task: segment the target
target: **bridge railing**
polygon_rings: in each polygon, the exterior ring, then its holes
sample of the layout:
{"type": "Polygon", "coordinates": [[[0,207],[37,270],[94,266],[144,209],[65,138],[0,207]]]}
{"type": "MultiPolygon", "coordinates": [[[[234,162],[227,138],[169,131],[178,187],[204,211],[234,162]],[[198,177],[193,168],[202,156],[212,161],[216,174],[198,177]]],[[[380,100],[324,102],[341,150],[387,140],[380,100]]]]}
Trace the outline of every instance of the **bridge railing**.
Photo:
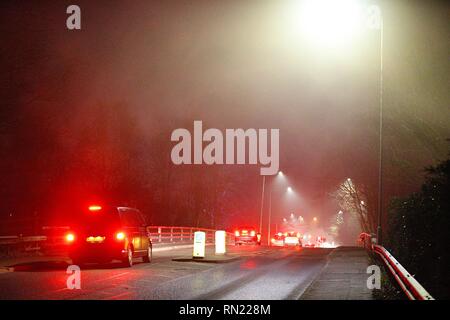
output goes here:
{"type": "MultiPolygon", "coordinates": [[[[205,232],[206,240],[207,243],[214,243],[215,239],[215,232],[218,231],[214,229],[198,228],[187,227],[171,226],[148,226],[147,230],[154,244],[155,243],[162,243],[185,242],[192,242],[194,238],[194,233],[197,231],[201,231],[205,232]]],[[[226,232],[226,238],[228,243],[230,243],[234,240],[234,236],[232,233],[226,232]]]]}
{"type": "Polygon", "coordinates": [[[373,234],[361,233],[359,238],[360,244],[364,246],[368,250],[375,253],[379,256],[398,284],[409,300],[435,300],[420,283],[403,267],[387,249],[380,245],[376,244],[376,239],[373,234]]]}
{"type": "Polygon", "coordinates": [[[18,236],[0,236],[0,255],[4,255],[9,256],[13,255],[18,252],[28,252],[39,251],[41,248],[41,244],[48,238],[44,236],[26,236],[24,237],[20,235],[18,236]]]}

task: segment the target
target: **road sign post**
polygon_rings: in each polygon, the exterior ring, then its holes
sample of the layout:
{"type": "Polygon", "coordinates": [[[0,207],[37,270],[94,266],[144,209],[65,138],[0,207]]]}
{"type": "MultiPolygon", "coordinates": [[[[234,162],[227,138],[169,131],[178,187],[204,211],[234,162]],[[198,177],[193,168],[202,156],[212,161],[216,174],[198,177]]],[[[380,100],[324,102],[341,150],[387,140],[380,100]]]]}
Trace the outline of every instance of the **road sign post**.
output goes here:
{"type": "Polygon", "coordinates": [[[222,255],[226,253],[226,232],[222,230],[220,230],[215,232],[215,254],[218,255],[222,255]]]}
{"type": "Polygon", "coordinates": [[[194,243],[193,254],[193,258],[200,258],[200,259],[205,257],[205,248],[206,236],[205,232],[202,231],[198,231],[194,233],[194,243]]]}

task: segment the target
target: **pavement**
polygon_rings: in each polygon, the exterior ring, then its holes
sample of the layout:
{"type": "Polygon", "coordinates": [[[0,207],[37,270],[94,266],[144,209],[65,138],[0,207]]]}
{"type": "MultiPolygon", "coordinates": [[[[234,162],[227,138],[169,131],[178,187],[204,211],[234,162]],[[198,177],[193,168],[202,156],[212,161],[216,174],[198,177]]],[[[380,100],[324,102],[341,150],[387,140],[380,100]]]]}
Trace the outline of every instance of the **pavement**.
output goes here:
{"type": "MultiPolygon", "coordinates": [[[[71,262],[65,256],[19,262],[9,266],[13,268],[0,273],[0,299],[162,299],[167,300],[188,299],[239,300],[243,299],[258,300],[301,299],[306,298],[331,299],[339,296],[330,294],[329,290],[322,290],[323,282],[327,277],[337,274],[340,269],[342,274],[356,272],[359,276],[349,278],[347,292],[342,298],[368,299],[369,295],[359,290],[366,282],[368,275],[362,276],[361,272],[364,268],[362,262],[364,257],[361,251],[356,252],[344,249],[296,248],[276,248],[248,245],[250,246],[227,246],[227,257],[236,258],[226,263],[200,263],[193,261],[173,261],[173,259],[190,256],[193,248],[177,248],[154,253],[152,263],[143,263],[136,259],[133,268],[125,268],[118,264],[87,264],[81,271],[81,289],[69,290],[66,284],[68,277],[66,270],[71,262]]],[[[213,247],[207,246],[205,256],[214,256],[213,247]]]]}
{"type": "Polygon", "coordinates": [[[363,248],[351,247],[339,247],[332,252],[328,258],[328,262],[318,276],[312,283],[300,299],[305,300],[369,300],[373,300],[372,290],[368,289],[366,283],[369,276],[366,272],[370,262],[366,252],[363,248]]]}

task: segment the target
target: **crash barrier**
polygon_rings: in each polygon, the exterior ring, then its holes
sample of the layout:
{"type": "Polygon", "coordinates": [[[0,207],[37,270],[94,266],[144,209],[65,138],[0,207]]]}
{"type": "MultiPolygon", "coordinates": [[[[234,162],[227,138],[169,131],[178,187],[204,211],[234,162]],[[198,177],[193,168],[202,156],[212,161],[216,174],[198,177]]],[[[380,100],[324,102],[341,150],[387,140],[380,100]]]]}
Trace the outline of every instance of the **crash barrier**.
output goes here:
{"type": "MultiPolygon", "coordinates": [[[[151,226],[146,228],[153,242],[156,243],[162,243],[185,242],[192,242],[194,239],[194,233],[197,231],[201,231],[205,232],[206,236],[206,243],[214,243],[215,239],[215,232],[218,231],[214,229],[196,228],[189,227],[167,226],[151,226]]],[[[227,243],[234,242],[234,237],[233,233],[226,232],[226,237],[227,243]]]]}
{"type": "Polygon", "coordinates": [[[0,255],[8,256],[12,256],[19,252],[31,252],[40,250],[42,243],[46,240],[46,236],[26,236],[24,237],[20,235],[18,236],[0,236],[0,255]]]}

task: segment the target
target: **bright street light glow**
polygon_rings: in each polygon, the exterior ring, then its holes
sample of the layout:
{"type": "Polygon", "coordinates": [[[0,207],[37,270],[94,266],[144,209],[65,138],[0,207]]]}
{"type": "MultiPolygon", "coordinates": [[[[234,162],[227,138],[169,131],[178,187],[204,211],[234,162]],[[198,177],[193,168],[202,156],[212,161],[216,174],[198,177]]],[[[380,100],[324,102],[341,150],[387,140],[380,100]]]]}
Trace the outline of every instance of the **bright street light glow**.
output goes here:
{"type": "Polygon", "coordinates": [[[324,47],[335,47],[348,44],[355,36],[355,35],[363,30],[363,16],[362,9],[357,0],[304,0],[302,1],[293,1],[290,16],[290,27],[294,33],[299,33],[309,40],[318,45],[324,47]]]}
{"type": "Polygon", "coordinates": [[[279,171],[278,174],[280,176],[284,176],[283,172],[281,171],[279,171]]]}
{"type": "Polygon", "coordinates": [[[313,220],[315,222],[317,222],[317,217],[314,217],[313,220]]]}
{"type": "Polygon", "coordinates": [[[293,192],[293,189],[290,187],[288,187],[287,190],[289,193],[293,192]]]}

